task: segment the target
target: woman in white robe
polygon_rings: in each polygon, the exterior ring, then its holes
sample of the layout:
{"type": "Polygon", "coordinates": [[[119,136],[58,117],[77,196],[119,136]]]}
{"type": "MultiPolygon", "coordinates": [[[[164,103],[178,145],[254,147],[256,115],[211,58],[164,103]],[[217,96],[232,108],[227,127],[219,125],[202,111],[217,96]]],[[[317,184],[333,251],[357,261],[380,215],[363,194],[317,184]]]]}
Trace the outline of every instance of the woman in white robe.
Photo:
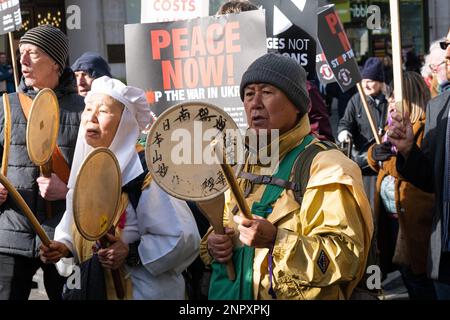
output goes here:
{"type": "MultiPolygon", "coordinates": [[[[134,299],[185,299],[185,283],[181,273],[198,255],[200,238],[195,221],[186,203],[172,197],[161,190],[156,183],[150,183],[150,186],[143,190],[136,209],[129,202],[126,208],[126,221],[120,237],[108,236],[112,246],[98,251],[99,260],[106,269],[117,269],[125,264],[131,276],[134,299]]],[[[58,272],[68,277],[72,270],[69,256],[73,256],[75,263],[80,263],[79,251],[75,246],[72,201],[76,175],[83,161],[95,147],[108,147],[115,155],[120,165],[122,176],[122,186],[144,173],[135,145],[140,131],[150,122],[150,110],[143,91],[137,88],[126,86],[118,80],[104,76],[93,81],[91,90],[85,99],[86,106],[83,114],[68,186],[66,212],[56,229],[55,236],[49,247],[41,245],[41,259],[48,263],[57,263],[58,272]]]]}

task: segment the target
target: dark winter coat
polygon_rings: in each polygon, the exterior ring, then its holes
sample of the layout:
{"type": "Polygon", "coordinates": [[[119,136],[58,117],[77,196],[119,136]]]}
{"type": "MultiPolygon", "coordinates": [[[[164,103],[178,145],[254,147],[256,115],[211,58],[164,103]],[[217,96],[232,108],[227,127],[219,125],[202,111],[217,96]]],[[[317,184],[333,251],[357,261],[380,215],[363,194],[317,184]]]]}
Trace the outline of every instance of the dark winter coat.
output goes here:
{"type": "MultiPolygon", "coordinates": [[[[46,218],[44,199],[40,196],[39,189],[36,179],[40,176],[39,168],[32,163],[28,156],[26,145],[26,130],[27,122],[20,105],[17,93],[9,94],[12,125],[10,150],[8,164],[8,172],[7,177],[24,199],[51,239],[53,238],[54,230],[65,211],[65,200],[61,200],[52,202],[53,210],[53,215],[50,219],[46,218]]],[[[58,98],[60,110],[60,123],[58,139],[57,143],[67,163],[71,166],[75,146],[77,139],[79,125],[84,104],[83,98],[77,94],[74,74],[70,69],[66,69],[60,79],[59,85],[54,90],[58,98]]],[[[26,217],[12,200],[9,195],[7,200],[0,208],[0,252],[36,258],[40,242],[26,217]]],[[[0,106],[0,157],[3,153],[4,139],[4,119],[3,104],[1,101],[0,106]]],[[[37,93],[33,88],[26,87],[23,80],[20,87],[22,92],[33,99],[37,93]]]]}
{"type": "Polygon", "coordinates": [[[428,266],[428,271],[430,279],[438,279],[450,284],[450,253],[442,253],[442,244],[441,240],[442,234],[443,191],[445,154],[446,131],[450,104],[450,90],[430,100],[426,112],[427,118],[425,126],[424,140],[420,149],[414,145],[406,161],[401,155],[398,155],[397,164],[397,169],[403,177],[421,189],[428,192],[435,192],[436,202],[432,225],[428,266]]]}

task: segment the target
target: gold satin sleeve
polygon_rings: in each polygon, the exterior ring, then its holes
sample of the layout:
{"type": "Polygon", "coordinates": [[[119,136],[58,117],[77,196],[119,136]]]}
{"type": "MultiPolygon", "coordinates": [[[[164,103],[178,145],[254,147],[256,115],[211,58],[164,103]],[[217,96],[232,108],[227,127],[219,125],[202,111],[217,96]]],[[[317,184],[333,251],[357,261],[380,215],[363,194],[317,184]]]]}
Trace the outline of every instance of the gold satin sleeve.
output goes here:
{"type": "Polygon", "coordinates": [[[363,220],[358,205],[346,185],[336,183],[307,190],[304,196],[300,217],[301,233],[295,232],[285,228],[279,228],[273,252],[275,269],[274,274],[276,278],[280,279],[288,277],[298,284],[304,286],[325,287],[343,281],[350,281],[356,278],[364,261],[364,239],[363,220]]]}

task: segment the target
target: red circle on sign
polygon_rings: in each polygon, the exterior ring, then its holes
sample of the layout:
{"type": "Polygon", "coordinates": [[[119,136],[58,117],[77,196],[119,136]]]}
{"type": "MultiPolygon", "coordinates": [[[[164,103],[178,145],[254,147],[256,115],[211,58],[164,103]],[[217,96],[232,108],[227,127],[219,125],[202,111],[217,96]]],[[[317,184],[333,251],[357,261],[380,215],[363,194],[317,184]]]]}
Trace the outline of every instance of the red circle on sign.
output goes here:
{"type": "Polygon", "coordinates": [[[320,68],[320,72],[323,78],[323,79],[327,80],[331,80],[333,77],[333,73],[331,69],[328,64],[323,64],[320,68]]]}

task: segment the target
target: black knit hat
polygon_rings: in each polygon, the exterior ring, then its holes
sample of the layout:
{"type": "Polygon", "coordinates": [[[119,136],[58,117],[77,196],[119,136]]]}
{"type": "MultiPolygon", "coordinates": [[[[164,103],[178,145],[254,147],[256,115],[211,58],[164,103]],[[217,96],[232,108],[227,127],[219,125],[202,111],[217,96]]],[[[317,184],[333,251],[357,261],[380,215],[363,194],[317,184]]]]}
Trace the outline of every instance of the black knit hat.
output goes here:
{"type": "Polygon", "coordinates": [[[240,96],[242,101],[244,101],[244,90],[247,85],[255,83],[264,83],[272,85],[281,90],[288,98],[300,111],[300,115],[302,116],[307,113],[310,100],[309,97],[306,86],[306,71],[295,61],[288,57],[273,53],[268,53],[255,60],[248,68],[242,78],[240,86],[240,96]]]}
{"type": "Polygon", "coordinates": [[[362,79],[367,79],[375,81],[384,82],[384,68],[381,59],[375,57],[372,57],[368,58],[364,66],[362,73],[361,72],[362,79]]]}
{"type": "Polygon", "coordinates": [[[88,73],[91,78],[95,79],[104,76],[112,77],[108,63],[98,54],[93,52],[86,52],[78,58],[74,63],[71,68],[74,72],[78,71],[82,71],[88,73]]]}
{"type": "Polygon", "coordinates": [[[66,35],[59,29],[51,25],[41,25],[27,31],[21,38],[19,42],[19,45],[27,43],[35,45],[41,49],[47,54],[64,70],[68,56],[68,40],[66,35]]]}

